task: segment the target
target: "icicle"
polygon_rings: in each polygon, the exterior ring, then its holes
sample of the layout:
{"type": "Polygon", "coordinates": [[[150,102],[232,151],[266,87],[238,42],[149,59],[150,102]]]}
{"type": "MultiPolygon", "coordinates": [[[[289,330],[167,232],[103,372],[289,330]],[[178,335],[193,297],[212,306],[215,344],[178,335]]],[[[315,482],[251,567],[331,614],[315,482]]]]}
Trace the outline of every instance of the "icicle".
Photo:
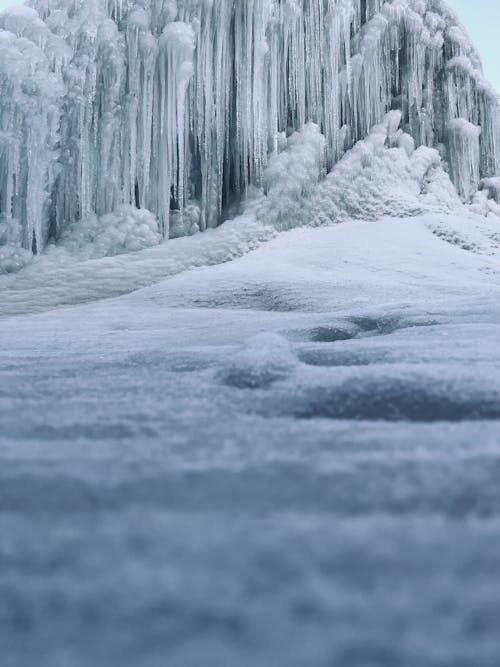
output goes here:
{"type": "Polygon", "coordinates": [[[452,120],[448,124],[450,155],[450,163],[453,180],[462,198],[468,203],[471,199],[473,194],[478,190],[480,178],[479,169],[479,139],[482,129],[461,118],[452,120]]]}
{"type": "Polygon", "coordinates": [[[160,126],[158,154],[158,170],[159,178],[157,211],[165,236],[168,236],[168,227],[171,201],[173,198],[176,208],[182,211],[185,204],[185,153],[186,139],[185,135],[186,125],[185,111],[187,87],[193,72],[194,33],[190,25],[182,22],[173,22],[168,24],[163,31],[160,42],[159,90],[160,102],[160,126]]]}

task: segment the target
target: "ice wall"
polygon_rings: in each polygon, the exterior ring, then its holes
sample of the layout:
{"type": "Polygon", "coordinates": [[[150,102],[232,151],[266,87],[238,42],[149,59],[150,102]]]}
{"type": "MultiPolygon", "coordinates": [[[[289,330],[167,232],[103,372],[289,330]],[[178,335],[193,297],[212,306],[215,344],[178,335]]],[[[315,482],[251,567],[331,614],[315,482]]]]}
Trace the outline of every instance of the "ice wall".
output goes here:
{"type": "Polygon", "coordinates": [[[497,107],[496,116],[496,157],[497,161],[496,170],[499,175],[500,173],[500,100],[497,107]]]}
{"type": "Polygon", "coordinates": [[[125,203],[156,213],[165,237],[217,225],[231,207],[243,198],[249,186],[264,187],[263,174],[272,156],[278,152],[285,136],[313,121],[320,127],[325,141],[325,167],[327,171],[391,109],[402,110],[403,126],[419,145],[438,146],[449,163],[451,176],[463,200],[469,200],[482,179],[496,172],[495,144],[496,96],[483,79],[479,58],[452,11],[440,0],[33,0],[33,7],[0,12],[0,238],[38,252],[50,237],[59,238],[65,227],[93,214],[104,215],[125,203]]]}

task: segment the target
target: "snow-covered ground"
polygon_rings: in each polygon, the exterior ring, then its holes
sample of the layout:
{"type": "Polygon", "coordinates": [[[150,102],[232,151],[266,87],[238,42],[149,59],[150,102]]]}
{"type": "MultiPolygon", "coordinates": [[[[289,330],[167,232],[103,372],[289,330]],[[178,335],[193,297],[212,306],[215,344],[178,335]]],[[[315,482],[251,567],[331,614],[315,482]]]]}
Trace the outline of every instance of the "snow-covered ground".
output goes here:
{"type": "Polygon", "coordinates": [[[500,231],[498,219],[456,212],[284,232],[233,262],[184,270],[157,284],[120,297],[50,311],[58,304],[83,302],[135,287],[184,267],[229,260],[249,249],[231,227],[147,250],[130,257],[107,258],[2,277],[0,299],[0,654],[2,667],[369,667],[498,667],[500,660],[500,231]],[[169,247],[183,248],[192,261],[167,264],[169,247]]]}

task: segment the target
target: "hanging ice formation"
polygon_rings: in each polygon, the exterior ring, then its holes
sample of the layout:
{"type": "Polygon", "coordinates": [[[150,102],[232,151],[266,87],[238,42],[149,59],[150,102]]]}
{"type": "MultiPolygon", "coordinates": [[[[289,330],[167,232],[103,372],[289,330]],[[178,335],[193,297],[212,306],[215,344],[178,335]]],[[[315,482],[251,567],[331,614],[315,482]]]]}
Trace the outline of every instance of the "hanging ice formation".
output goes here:
{"type": "Polygon", "coordinates": [[[328,169],[390,109],[401,109],[404,127],[420,145],[440,146],[449,164],[451,176],[463,199],[468,199],[478,187],[481,178],[495,175],[496,96],[482,77],[479,58],[453,13],[443,0],[125,0],[34,0],[31,6],[0,12],[0,237],[36,252],[67,226],[92,213],[103,216],[125,202],[156,213],[166,237],[175,218],[177,234],[185,218],[202,229],[218,224],[227,206],[243,197],[249,184],[258,186],[269,157],[279,149],[280,138],[312,121],[318,124],[326,140],[326,164],[328,169]]]}

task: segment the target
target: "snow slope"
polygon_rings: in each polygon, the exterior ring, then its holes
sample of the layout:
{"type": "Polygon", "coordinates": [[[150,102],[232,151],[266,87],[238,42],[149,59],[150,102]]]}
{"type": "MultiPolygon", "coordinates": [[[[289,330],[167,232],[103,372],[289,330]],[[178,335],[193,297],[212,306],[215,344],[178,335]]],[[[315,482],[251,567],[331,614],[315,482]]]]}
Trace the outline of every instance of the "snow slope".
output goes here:
{"type": "MultiPolygon", "coordinates": [[[[145,289],[121,297],[42,313],[3,318],[0,322],[0,651],[3,666],[190,667],[214,665],[312,667],[496,667],[500,661],[500,492],[500,236],[495,218],[474,215],[465,210],[287,231],[233,262],[190,269],[145,289]]],[[[107,259],[82,264],[90,273],[107,259]]],[[[39,290],[28,306],[38,310],[39,290]]]]}

